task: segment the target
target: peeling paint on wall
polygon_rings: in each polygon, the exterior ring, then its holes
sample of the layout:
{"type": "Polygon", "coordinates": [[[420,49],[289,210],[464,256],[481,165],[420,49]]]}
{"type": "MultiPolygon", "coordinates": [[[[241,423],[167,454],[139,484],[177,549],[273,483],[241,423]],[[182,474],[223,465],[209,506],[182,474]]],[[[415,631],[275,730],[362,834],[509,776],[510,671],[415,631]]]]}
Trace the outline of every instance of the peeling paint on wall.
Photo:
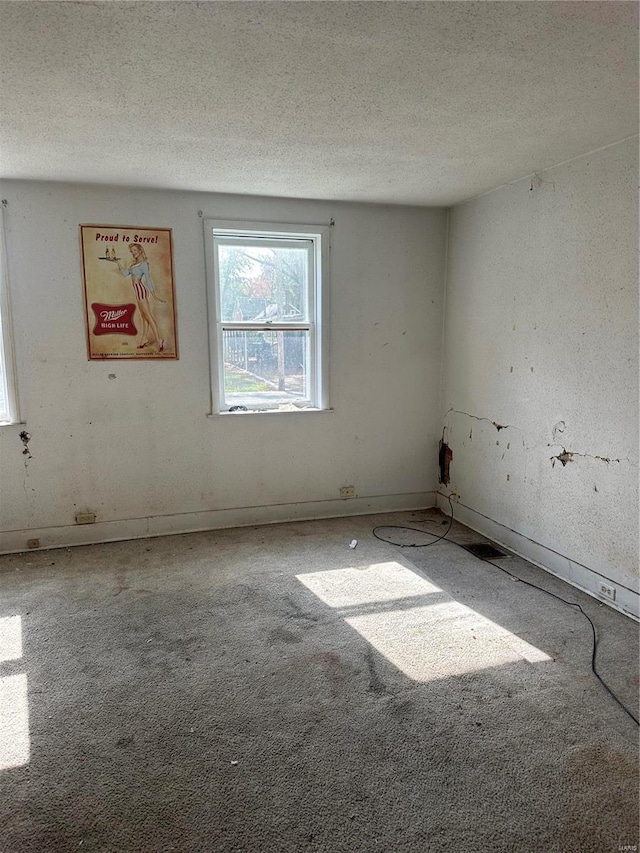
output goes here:
{"type": "Polygon", "coordinates": [[[450,408],[445,415],[445,419],[451,413],[460,414],[479,421],[485,421],[492,424],[498,431],[505,429],[510,428],[510,424],[501,424],[489,418],[477,416],[466,412],[450,408]]]}
{"type": "Polygon", "coordinates": [[[27,459],[31,459],[32,455],[29,448],[29,442],[31,439],[31,434],[26,431],[21,431],[19,436],[24,446],[22,453],[26,458],[25,461],[26,464],[27,459]]]}
{"type": "Polygon", "coordinates": [[[563,453],[557,455],[550,458],[552,462],[552,467],[555,467],[555,462],[559,460],[564,468],[569,462],[573,461],[574,454],[563,449],[563,453]]]}
{"type": "MultiPolygon", "coordinates": [[[[553,170],[557,191],[545,184],[529,193],[530,180],[451,208],[449,224],[449,257],[454,259],[447,272],[447,318],[443,357],[443,415],[451,406],[463,414],[449,414],[447,440],[456,447],[456,468],[451,469],[451,484],[464,492],[467,509],[483,532],[489,533],[493,519],[536,541],[528,555],[544,562],[543,547],[633,590],[638,584],[638,361],[637,318],[637,140],[630,140],[553,170]],[[473,442],[463,447],[461,438],[469,436],[469,414],[487,414],[487,424],[473,423],[473,442]],[[493,421],[510,425],[504,437],[497,434],[493,421]]],[[[558,565],[564,577],[574,580],[573,568],[558,565]]]]}
{"type": "Polygon", "coordinates": [[[568,462],[574,461],[574,457],[578,457],[592,459],[602,461],[608,464],[611,463],[619,463],[622,461],[618,458],[613,458],[596,455],[580,453],[573,451],[567,451],[564,447],[561,453],[550,458],[554,467],[556,460],[562,463],[563,467],[567,465],[568,462]]]}

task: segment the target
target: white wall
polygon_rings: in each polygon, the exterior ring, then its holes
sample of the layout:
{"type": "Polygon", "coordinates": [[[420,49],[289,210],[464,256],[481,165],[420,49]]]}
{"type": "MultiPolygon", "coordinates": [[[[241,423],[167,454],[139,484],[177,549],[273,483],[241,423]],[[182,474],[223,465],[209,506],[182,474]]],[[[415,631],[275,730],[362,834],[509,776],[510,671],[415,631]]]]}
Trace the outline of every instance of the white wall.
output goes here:
{"type": "Polygon", "coordinates": [[[32,458],[25,463],[17,427],[0,428],[0,551],[24,548],[29,537],[46,546],[259,521],[421,506],[433,503],[434,469],[439,429],[438,402],[446,213],[438,210],[7,181],[0,186],[1,197],[7,200],[6,225],[21,412],[31,437],[32,458]],[[331,414],[208,417],[209,391],[203,228],[198,212],[215,217],[310,223],[336,221],[332,231],[330,392],[331,414]],[[168,227],[173,228],[180,354],[178,362],[87,362],[77,224],[94,223],[168,227]],[[73,526],[77,509],[97,512],[96,526],[73,526]],[[354,501],[337,501],[339,486],[354,484],[359,498],[354,501]]]}
{"type": "Polygon", "coordinates": [[[637,610],[637,598],[623,588],[638,589],[638,400],[637,139],[574,160],[540,175],[543,180],[522,180],[454,208],[450,214],[442,407],[446,438],[453,450],[450,489],[460,494],[456,516],[583,587],[597,592],[600,575],[618,584],[618,601],[624,609],[637,610]],[[551,460],[565,449],[576,454],[565,466],[551,460]],[[510,426],[498,431],[491,421],[510,426]]]}

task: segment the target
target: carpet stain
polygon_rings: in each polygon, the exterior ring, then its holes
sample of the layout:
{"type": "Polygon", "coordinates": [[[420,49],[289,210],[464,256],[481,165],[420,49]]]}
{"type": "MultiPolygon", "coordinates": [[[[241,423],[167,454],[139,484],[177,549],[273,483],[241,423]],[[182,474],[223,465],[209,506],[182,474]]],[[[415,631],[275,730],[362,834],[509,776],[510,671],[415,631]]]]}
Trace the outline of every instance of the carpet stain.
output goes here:
{"type": "Polygon", "coordinates": [[[567,788],[566,809],[561,830],[561,849],[570,853],[596,853],[605,849],[617,835],[620,848],[625,845],[638,845],[638,781],[636,764],[622,753],[605,744],[582,746],[569,758],[567,770],[567,788]],[[626,813],[627,818],[622,829],[619,820],[620,813],[626,813]],[[594,809],[594,798],[597,805],[594,809]]]}
{"type": "Polygon", "coordinates": [[[288,595],[283,595],[280,600],[287,608],[287,614],[288,618],[301,620],[315,623],[318,621],[318,617],[304,610],[295,599],[288,595]]]}
{"type": "Polygon", "coordinates": [[[373,650],[369,647],[367,647],[364,657],[369,674],[369,685],[366,691],[380,695],[389,695],[390,692],[378,672],[376,668],[373,650]]]}
{"type": "Polygon", "coordinates": [[[350,667],[342,661],[341,656],[335,652],[314,652],[306,658],[311,664],[322,667],[327,678],[334,682],[342,682],[351,671],[350,667]]]}
{"type": "Polygon", "coordinates": [[[301,637],[286,629],[282,628],[277,628],[272,630],[269,635],[271,642],[276,643],[283,643],[290,644],[303,642],[301,637]]]}
{"type": "Polygon", "coordinates": [[[222,609],[237,605],[246,605],[256,603],[256,599],[260,597],[259,591],[247,584],[234,582],[224,585],[217,590],[215,597],[212,601],[212,606],[222,609]]]}

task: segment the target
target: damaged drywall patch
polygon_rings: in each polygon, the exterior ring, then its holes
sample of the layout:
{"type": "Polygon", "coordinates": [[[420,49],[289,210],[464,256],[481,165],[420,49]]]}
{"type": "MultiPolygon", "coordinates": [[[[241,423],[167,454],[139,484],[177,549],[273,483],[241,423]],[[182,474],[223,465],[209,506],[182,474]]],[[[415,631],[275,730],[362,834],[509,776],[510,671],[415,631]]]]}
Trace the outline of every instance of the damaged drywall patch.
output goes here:
{"type": "Polygon", "coordinates": [[[502,424],[489,418],[477,416],[466,412],[451,408],[446,412],[445,416],[445,420],[449,414],[452,413],[463,415],[478,421],[485,421],[492,424],[498,431],[505,429],[510,428],[511,425],[507,424],[502,424]]]}
{"type": "Polygon", "coordinates": [[[445,443],[444,438],[440,441],[439,450],[439,482],[445,485],[448,485],[450,481],[450,465],[452,461],[453,455],[451,448],[445,443]]]}
{"type": "Polygon", "coordinates": [[[552,429],[552,434],[553,442],[548,444],[547,447],[562,447],[562,452],[550,457],[553,467],[558,460],[564,468],[570,462],[575,461],[575,457],[595,460],[604,462],[608,464],[621,462],[621,458],[614,458],[607,456],[596,455],[567,450],[558,440],[558,437],[564,433],[566,429],[566,424],[564,420],[559,420],[552,429]]]}
{"type": "Polygon", "coordinates": [[[551,457],[552,467],[555,467],[556,460],[557,461],[561,462],[562,466],[566,466],[569,462],[573,461],[574,453],[564,450],[564,448],[562,453],[551,457]]]}
{"type": "Polygon", "coordinates": [[[562,465],[564,467],[570,462],[574,461],[574,457],[592,459],[604,462],[608,464],[613,463],[619,463],[622,461],[618,458],[604,457],[603,456],[581,453],[574,451],[568,451],[563,446],[562,453],[549,457],[553,468],[558,460],[562,465]]]}
{"type": "Polygon", "coordinates": [[[21,453],[25,456],[25,464],[27,459],[31,459],[32,455],[29,448],[29,442],[31,439],[31,434],[24,430],[19,433],[19,436],[23,444],[24,448],[21,453]]]}

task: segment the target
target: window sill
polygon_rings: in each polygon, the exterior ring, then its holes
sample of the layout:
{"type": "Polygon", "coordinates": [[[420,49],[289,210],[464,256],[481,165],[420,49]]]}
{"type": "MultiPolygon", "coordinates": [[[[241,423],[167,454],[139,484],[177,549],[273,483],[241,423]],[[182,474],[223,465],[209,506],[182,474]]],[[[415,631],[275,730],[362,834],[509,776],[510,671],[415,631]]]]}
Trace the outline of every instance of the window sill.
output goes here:
{"type": "Polygon", "coordinates": [[[0,429],[15,427],[19,427],[24,428],[26,427],[26,422],[22,421],[7,421],[5,422],[0,422],[0,429]]]}
{"type": "Polygon", "coordinates": [[[301,408],[296,410],[261,410],[239,411],[232,412],[226,411],[214,413],[207,413],[206,418],[232,417],[257,416],[291,416],[298,417],[302,415],[316,415],[333,413],[334,409],[301,408]]]}

